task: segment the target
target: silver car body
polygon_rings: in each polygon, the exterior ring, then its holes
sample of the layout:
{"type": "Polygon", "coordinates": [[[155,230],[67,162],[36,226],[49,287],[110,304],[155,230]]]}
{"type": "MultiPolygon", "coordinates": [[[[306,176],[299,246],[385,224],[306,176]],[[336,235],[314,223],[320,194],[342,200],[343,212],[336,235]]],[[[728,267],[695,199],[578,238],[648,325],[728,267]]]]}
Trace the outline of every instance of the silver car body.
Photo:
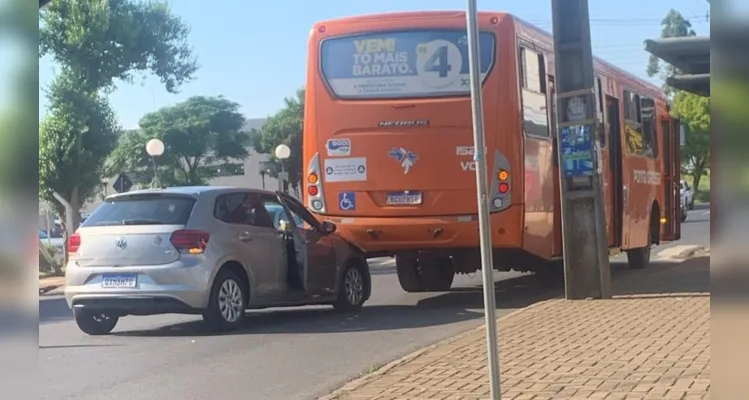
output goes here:
{"type": "MultiPolygon", "coordinates": [[[[243,271],[249,287],[249,308],[314,304],[327,304],[335,301],[344,268],[349,262],[367,263],[361,251],[334,233],[323,233],[319,228],[319,223],[296,199],[268,191],[230,187],[177,187],[164,189],[145,190],[109,196],[106,201],[76,232],[81,241],[71,254],[65,271],[66,279],[65,297],[70,307],[116,310],[122,315],[146,315],[162,313],[197,313],[207,307],[214,278],[222,267],[243,271]],[[275,199],[275,210],[271,211],[274,227],[232,224],[217,218],[220,212],[217,200],[247,194],[257,194],[272,204],[275,199]],[[278,225],[291,209],[298,206],[309,215],[292,218],[292,233],[303,264],[304,289],[298,291],[289,287],[285,241],[278,225]],[[150,211],[142,213],[144,221],[101,221],[110,204],[144,198],[160,199],[158,204],[148,204],[150,211]],[[198,230],[210,235],[203,251],[179,250],[169,239],[177,231],[189,234],[198,230]],[[192,201],[195,205],[184,215],[169,216],[188,206],[192,201]],[[148,215],[155,216],[158,221],[149,224],[148,215]],[[301,224],[303,217],[312,224],[301,224]]],[[[369,273],[366,268],[366,299],[371,294],[369,273]]]]}

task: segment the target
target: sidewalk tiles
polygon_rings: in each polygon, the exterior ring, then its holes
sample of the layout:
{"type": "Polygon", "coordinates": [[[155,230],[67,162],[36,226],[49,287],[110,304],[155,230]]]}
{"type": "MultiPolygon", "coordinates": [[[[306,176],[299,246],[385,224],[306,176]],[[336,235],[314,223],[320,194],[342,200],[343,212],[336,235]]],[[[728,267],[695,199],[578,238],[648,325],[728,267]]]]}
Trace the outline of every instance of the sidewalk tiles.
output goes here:
{"type": "MultiPolygon", "coordinates": [[[[682,399],[708,399],[710,390],[710,298],[708,293],[626,296],[608,300],[570,301],[557,299],[541,302],[498,319],[500,350],[502,399],[522,400],[563,399],[682,399]]],[[[488,372],[484,331],[483,326],[405,357],[322,398],[329,400],[462,399],[489,399],[488,372]]]]}

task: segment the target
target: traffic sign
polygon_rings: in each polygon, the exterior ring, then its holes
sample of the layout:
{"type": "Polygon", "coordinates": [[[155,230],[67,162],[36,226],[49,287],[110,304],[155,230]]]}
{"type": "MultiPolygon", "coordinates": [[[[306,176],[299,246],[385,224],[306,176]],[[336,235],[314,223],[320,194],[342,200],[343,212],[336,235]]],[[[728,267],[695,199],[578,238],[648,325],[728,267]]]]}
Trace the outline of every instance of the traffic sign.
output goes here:
{"type": "Polygon", "coordinates": [[[120,173],[113,185],[114,189],[119,193],[127,192],[132,188],[133,184],[129,177],[124,173],[120,173]]]}

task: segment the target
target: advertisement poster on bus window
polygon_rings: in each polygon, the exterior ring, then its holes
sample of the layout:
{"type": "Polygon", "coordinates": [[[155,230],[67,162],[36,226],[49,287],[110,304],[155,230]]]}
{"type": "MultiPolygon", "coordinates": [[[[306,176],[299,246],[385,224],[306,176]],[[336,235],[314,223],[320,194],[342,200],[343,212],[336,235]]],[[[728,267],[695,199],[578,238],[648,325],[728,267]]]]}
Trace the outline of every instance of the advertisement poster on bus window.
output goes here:
{"type": "MultiPolygon", "coordinates": [[[[402,32],[386,32],[326,39],[322,43],[320,55],[322,75],[333,93],[340,98],[392,98],[425,97],[465,94],[470,93],[468,50],[465,30],[419,30],[402,32]]],[[[482,32],[480,36],[480,56],[482,79],[486,77],[495,60],[495,40],[492,33],[482,32]]]]}
{"type": "Polygon", "coordinates": [[[562,167],[564,176],[569,177],[576,177],[589,176],[593,175],[593,143],[590,130],[590,125],[565,127],[561,129],[559,141],[560,143],[562,167]]]}

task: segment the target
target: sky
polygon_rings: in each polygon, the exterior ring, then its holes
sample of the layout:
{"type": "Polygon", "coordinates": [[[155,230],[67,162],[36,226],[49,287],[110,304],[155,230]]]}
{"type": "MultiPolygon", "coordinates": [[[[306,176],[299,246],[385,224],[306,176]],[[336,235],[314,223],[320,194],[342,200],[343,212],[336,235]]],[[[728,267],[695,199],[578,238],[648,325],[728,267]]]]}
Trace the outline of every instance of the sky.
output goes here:
{"type": "MultiPolygon", "coordinates": [[[[115,92],[110,95],[110,102],[124,129],[136,128],[140,118],[145,114],[197,95],[213,96],[222,95],[242,105],[242,111],[247,118],[264,118],[282,108],[284,98],[292,95],[305,83],[307,42],[311,27],[320,20],[374,13],[425,10],[465,10],[466,0],[386,0],[372,1],[338,0],[311,1],[307,0],[216,0],[212,1],[171,0],[172,12],[182,18],[192,28],[189,38],[200,66],[194,80],[183,86],[178,94],[169,94],[157,79],[147,75],[137,78],[133,84],[119,83],[115,92]]],[[[595,55],[639,76],[659,84],[659,80],[647,78],[645,71],[649,54],[643,50],[643,40],[660,37],[660,22],[672,7],[688,18],[699,35],[708,35],[710,27],[705,17],[709,9],[706,0],[589,0],[593,49],[595,55]]],[[[479,10],[508,12],[551,32],[551,0],[478,0],[479,10]]],[[[55,76],[55,66],[50,58],[40,59],[40,120],[46,109],[44,90],[55,76]]]]}

